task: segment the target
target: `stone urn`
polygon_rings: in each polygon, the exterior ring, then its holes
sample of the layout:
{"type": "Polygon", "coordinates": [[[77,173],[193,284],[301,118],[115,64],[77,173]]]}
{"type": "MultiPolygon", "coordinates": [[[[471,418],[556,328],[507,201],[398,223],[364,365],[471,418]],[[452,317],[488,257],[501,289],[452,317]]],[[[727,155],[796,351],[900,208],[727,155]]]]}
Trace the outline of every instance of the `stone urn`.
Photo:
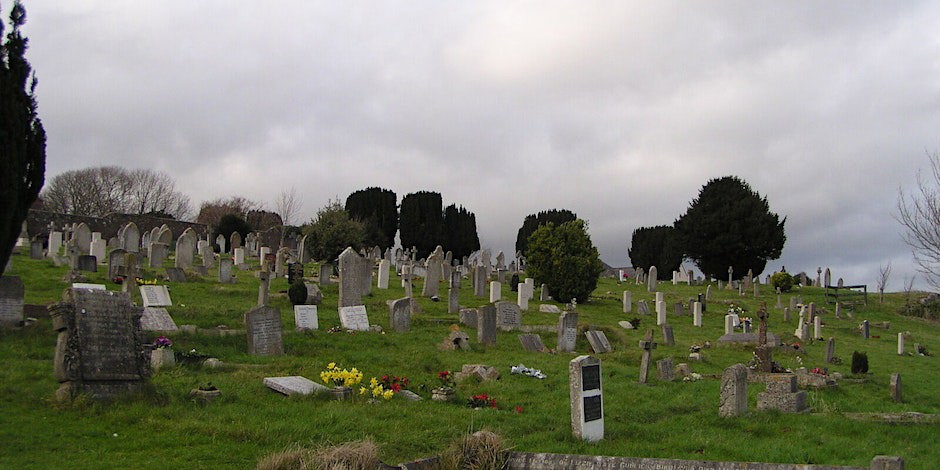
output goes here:
{"type": "Polygon", "coordinates": [[[152,370],[156,371],[163,368],[170,368],[174,367],[176,363],[175,359],[175,355],[172,349],[168,348],[158,348],[151,351],[151,366],[152,370]]]}
{"type": "Polygon", "coordinates": [[[432,400],[437,401],[445,402],[449,402],[453,400],[455,395],[454,389],[447,387],[440,387],[432,390],[432,400]]]}
{"type": "Polygon", "coordinates": [[[335,400],[345,400],[351,398],[353,394],[352,388],[344,386],[335,386],[330,392],[335,400]]]}
{"type": "Polygon", "coordinates": [[[221,394],[221,390],[219,390],[214,387],[210,387],[210,389],[206,389],[201,387],[196,389],[191,390],[190,394],[190,398],[194,401],[199,404],[207,404],[213,401],[218,398],[221,394]]]}

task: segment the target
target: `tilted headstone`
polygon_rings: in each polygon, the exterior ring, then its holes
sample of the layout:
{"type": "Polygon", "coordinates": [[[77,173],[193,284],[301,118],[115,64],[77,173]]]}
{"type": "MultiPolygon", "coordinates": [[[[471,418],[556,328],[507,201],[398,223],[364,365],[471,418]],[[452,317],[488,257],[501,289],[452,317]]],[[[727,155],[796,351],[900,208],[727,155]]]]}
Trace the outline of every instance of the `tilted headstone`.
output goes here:
{"type": "Polygon", "coordinates": [[[159,307],[144,307],[140,320],[140,329],[146,331],[153,331],[174,332],[180,330],[165,308],[159,307]]]}
{"type": "Polygon", "coordinates": [[[522,334],[518,336],[518,337],[521,344],[524,350],[528,352],[545,352],[546,349],[539,334],[522,334]]]}
{"type": "Polygon", "coordinates": [[[318,330],[319,325],[318,320],[318,309],[317,305],[295,305],[294,308],[295,328],[299,331],[304,330],[318,330]]]}
{"type": "Polygon", "coordinates": [[[643,350],[640,367],[638,383],[647,384],[649,368],[651,362],[652,350],[656,348],[658,344],[653,341],[653,330],[648,329],[643,340],[639,341],[639,347],[643,350]]]}
{"type": "Polygon", "coordinates": [[[601,361],[593,356],[582,355],[572,359],[569,364],[569,395],[570,401],[572,433],[576,438],[591,442],[600,441],[604,436],[604,421],[601,370],[601,361]]]}
{"type": "Polygon", "coordinates": [[[331,389],[328,387],[301,376],[286,376],[282,377],[267,377],[263,379],[263,384],[269,388],[285,395],[308,395],[316,393],[328,393],[331,389]]]}
{"type": "Polygon", "coordinates": [[[735,364],[725,369],[722,375],[720,389],[720,401],[718,414],[722,417],[731,417],[743,415],[747,413],[747,367],[742,364],[735,364]]]}
{"type": "Polygon", "coordinates": [[[365,305],[356,305],[354,306],[344,306],[339,308],[339,314],[342,327],[348,330],[361,331],[369,331],[369,322],[365,305]]]}
{"type": "Polygon", "coordinates": [[[143,307],[161,307],[172,306],[172,302],[166,285],[141,285],[139,288],[143,303],[143,307]]]}
{"type": "Polygon", "coordinates": [[[389,301],[389,324],[392,330],[399,332],[406,332],[410,330],[412,321],[411,318],[411,304],[412,298],[401,298],[393,301],[389,301]]]}
{"type": "Polygon", "coordinates": [[[438,296],[440,282],[442,278],[442,266],[444,258],[444,253],[442,248],[439,244],[432,254],[428,257],[425,265],[426,269],[426,274],[422,290],[422,296],[429,297],[438,296]]]}
{"type": "Polygon", "coordinates": [[[612,351],[611,346],[604,332],[599,330],[587,330],[585,334],[594,352],[598,354],[606,353],[612,351]]]}
{"type": "Polygon", "coordinates": [[[540,301],[549,301],[551,298],[549,290],[547,284],[543,283],[540,288],[540,301]]]}
{"type": "Polygon", "coordinates": [[[96,400],[108,401],[120,395],[141,392],[146,385],[150,372],[148,351],[144,347],[145,339],[141,333],[140,325],[141,309],[133,306],[125,294],[101,290],[71,289],[64,294],[65,300],[49,308],[54,330],[58,332],[54,361],[54,375],[60,385],[56,393],[57,398],[64,399],[84,395],[96,400]]]}
{"type": "Polygon", "coordinates": [[[13,276],[2,276],[0,279],[0,327],[7,326],[17,326],[23,321],[24,303],[24,285],[19,277],[13,276]]]}
{"type": "Polygon", "coordinates": [[[278,309],[267,306],[257,306],[245,314],[245,323],[247,331],[249,354],[262,355],[279,355],[284,353],[281,319],[278,309]]]}
{"type": "Polygon", "coordinates": [[[477,309],[477,339],[479,343],[487,345],[496,345],[497,314],[495,305],[486,305],[477,309]]]}

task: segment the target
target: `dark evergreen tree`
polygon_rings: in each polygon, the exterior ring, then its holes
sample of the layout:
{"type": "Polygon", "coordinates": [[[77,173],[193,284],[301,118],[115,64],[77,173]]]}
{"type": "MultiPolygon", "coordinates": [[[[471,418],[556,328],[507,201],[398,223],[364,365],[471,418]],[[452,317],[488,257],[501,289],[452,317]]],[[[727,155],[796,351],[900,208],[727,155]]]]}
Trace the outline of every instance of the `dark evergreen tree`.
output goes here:
{"type": "Polygon", "coordinates": [[[740,280],[750,268],[755,276],[763,272],[767,260],[779,258],[786,239],[784,228],[786,217],[782,221],[777,214],[770,212],[767,199],[763,198],[746,183],[737,177],[728,176],[711,180],[701,189],[697,198],[691,202],[687,212],[674,222],[675,233],[685,256],[694,261],[705,276],[719,279],[726,278],[729,265],[733,270],[733,277],[740,280]]]}
{"type": "Polygon", "coordinates": [[[527,255],[528,238],[538,227],[547,223],[552,222],[557,226],[569,221],[577,220],[577,215],[570,210],[562,209],[553,209],[546,211],[542,211],[536,214],[531,214],[525,217],[522,227],[518,231],[515,247],[517,251],[527,255]]]}
{"type": "Polygon", "coordinates": [[[545,283],[555,299],[561,302],[570,302],[574,297],[581,303],[588,301],[589,296],[596,287],[599,276],[603,269],[597,248],[593,246],[584,221],[577,219],[557,226],[551,222],[538,228],[529,238],[526,273],[535,279],[536,283],[545,283]]]}
{"type": "Polygon", "coordinates": [[[678,270],[681,264],[683,257],[682,249],[674,236],[674,228],[670,226],[655,226],[653,227],[642,227],[635,230],[632,235],[631,246],[628,250],[628,255],[634,267],[647,270],[652,266],[656,266],[659,280],[671,280],[672,272],[678,270]]]}
{"type": "Polygon", "coordinates": [[[445,209],[443,215],[444,249],[451,251],[455,259],[460,259],[465,256],[469,256],[474,251],[479,250],[480,246],[474,214],[463,207],[452,204],[445,209]]]}
{"type": "MultiPolygon", "coordinates": [[[[234,214],[226,214],[219,219],[219,222],[213,229],[216,234],[220,234],[224,236],[226,240],[227,247],[231,247],[231,237],[234,232],[238,232],[243,239],[251,230],[251,228],[246,221],[239,216],[234,214]]],[[[220,247],[216,246],[217,250],[220,247]]]]}
{"type": "Polygon", "coordinates": [[[427,257],[439,244],[443,245],[443,209],[441,196],[438,192],[421,191],[404,196],[401,204],[400,213],[399,231],[402,247],[409,248],[413,246],[417,248],[417,254],[418,258],[427,257]]]}
{"type": "Polygon", "coordinates": [[[394,246],[396,233],[398,228],[397,194],[391,190],[375,187],[370,187],[353,193],[348,196],[345,205],[345,209],[351,218],[360,222],[365,226],[366,238],[365,242],[368,247],[377,245],[384,249],[394,246]]]}
{"type": "MultiPolygon", "coordinates": [[[[34,92],[37,82],[25,57],[28,40],[20,33],[20,27],[26,22],[25,8],[17,1],[13,4],[10,14],[11,29],[0,48],[0,272],[7,263],[28,213],[29,208],[37,198],[44,181],[46,135],[37,113],[37,105],[34,92]]],[[[3,32],[4,26],[0,20],[0,36],[3,32]]]]}

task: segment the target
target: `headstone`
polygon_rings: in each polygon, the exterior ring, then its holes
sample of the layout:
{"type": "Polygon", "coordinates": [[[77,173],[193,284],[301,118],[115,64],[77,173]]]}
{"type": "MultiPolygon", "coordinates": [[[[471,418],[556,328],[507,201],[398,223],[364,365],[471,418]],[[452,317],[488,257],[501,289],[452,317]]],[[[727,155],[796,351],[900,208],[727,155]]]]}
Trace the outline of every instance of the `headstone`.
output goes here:
{"type": "Polygon", "coordinates": [[[768,374],[763,378],[766,385],[765,392],[757,394],[757,410],[778,410],[784,413],[799,413],[807,410],[806,399],[806,392],[797,390],[797,377],[792,374],[768,374]]]}
{"type": "Polygon", "coordinates": [[[575,438],[594,443],[604,438],[604,422],[601,373],[601,364],[599,359],[591,356],[583,355],[572,359],[569,364],[569,386],[572,432],[575,438]]]}
{"type": "Polygon", "coordinates": [[[279,355],[284,353],[280,312],[275,308],[267,306],[257,306],[245,314],[245,323],[247,330],[249,354],[264,355],[279,355]]]}
{"type": "Polygon", "coordinates": [[[662,327],[663,343],[667,346],[674,346],[675,344],[674,335],[672,326],[667,324],[663,324],[662,327]]]}
{"type": "Polygon", "coordinates": [[[442,278],[442,266],[444,258],[444,253],[442,248],[439,244],[434,251],[427,259],[426,264],[426,274],[422,290],[422,296],[429,297],[434,297],[438,296],[440,282],[442,278]]]}
{"type": "Polygon", "coordinates": [[[632,295],[630,291],[624,291],[622,299],[623,307],[623,313],[630,313],[632,310],[632,295]]]}
{"type": "Polygon", "coordinates": [[[233,252],[237,248],[242,248],[242,235],[236,231],[231,234],[230,239],[230,245],[233,252]]]}
{"type": "Polygon", "coordinates": [[[644,300],[640,300],[637,302],[638,312],[639,314],[644,315],[650,315],[650,313],[648,305],[646,301],[644,300]]]}
{"type": "Polygon", "coordinates": [[[234,283],[235,279],[232,272],[233,262],[230,258],[225,257],[220,259],[219,265],[218,282],[223,283],[234,283]]]}
{"type": "Polygon", "coordinates": [[[286,376],[282,377],[267,377],[263,379],[263,384],[269,388],[285,395],[308,395],[316,393],[326,393],[330,391],[330,388],[301,376],[286,376]]]}
{"type": "Polygon", "coordinates": [[[561,310],[557,306],[549,304],[540,304],[539,307],[539,311],[542,313],[549,313],[560,314],[561,310]]]}
{"type": "Polygon", "coordinates": [[[486,294],[486,278],[487,280],[485,269],[478,266],[474,266],[471,271],[472,277],[472,283],[474,291],[474,295],[478,297],[484,297],[486,294]]]}
{"type": "Polygon", "coordinates": [[[266,268],[268,267],[262,264],[262,270],[257,273],[259,281],[257,306],[265,306],[269,305],[270,272],[266,268]]]}
{"type": "Polygon", "coordinates": [[[355,306],[345,306],[339,308],[339,314],[342,327],[348,330],[359,331],[369,331],[369,322],[365,305],[357,305],[355,306]]]}
{"type": "Polygon", "coordinates": [[[103,290],[107,290],[105,284],[82,283],[72,283],[72,289],[82,289],[103,290]]]}
{"type": "Polygon", "coordinates": [[[890,393],[893,400],[897,402],[903,402],[901,375],[897,373],[892,373],[890,380],[890,393]]]}
{"type": "Polygon", "coordinates": [[[159,242],[151,242],[149,246],[148,255],[149,267],[154,268],[162,267],[167,256],[167,245],[159,242]]]}
{"type": "Polygon", "coordinates": [[[322,263],[319,267],[318,281],[319,285],[324,286],[332,284],[330,277],[333,270],[332,264],[326,263],[322,263]]]}
{"type": "Polygon", "coordinates": [[[666,358],[656,362],[658,379],[661,381],[665,381],[670,382],[674,380],[674,367],[673,362],[671,358],[666,358]]]}
{"type": "Polygon", "coordinates": [[[707,287],[706,285],[705,295],[705,299],[706,301],[711,300],[711,285],[710,283],[707,287]]]}
{"type": "Polygon", "coordinates": [[[639,341],[639,346],[643,351],[641,359],[639,378],[639,383],[643,384],[647,383],[649,367],[650,366],[652,350],[656,348],[657,344],[653,340],[653,331],[648,328],[644,340],[639,341]]]}
{"type": "Polygon", "coordinates": [[[697,327],[701,327],[702,325],[703,314],[702,310],[702,306],[701,302],[693,302],[693,325],[697,327]]]}
{"type": "Polygon", "coordinates": [[[900,355],[904,355],[905,353],[905,339],[903,331],[902,333],[898,333],[897,340],[897,354],[900,355]]]}
{"type": "Polygon", "coordinates": [[[598,354],[606,353],[612,351],[611,346],[604,332],[599,330],[587,330],[585,334],[594,352],[598,354]]]}
{"type": "Polygon", "coordinates": [[[742,364],[735,364],[725,369],[722,375],[720,389],[719,417],[731,417],[743,415],[747,413],[747,367],[742,364]]]}
{"type": "Polygon", "coordinates": [[[830,337],[827,341],[826,345],[825,356],[825,363],[832,363],[835,356],[834,353],[835,344],[834,342],[834,338],[830,337]]]}
{"type": "Polygon", "coordinates": [[[54,258],[59,252],[63,242],[63,233],[58,231],[50,231],[48,239],[47,256],[50,258],[54,258]]]}
{"type": "Polygon", "coordinates": [[[188,228],[177,240],[176,244],[175,261],[174,266],[178,268],[192,268],[196,244],[195,236],[188,228]]]}
{"type": "Polygon", "coordinates": [[[731,290],[733,287],[733,267],[729,266],[728,271],[728,278],[727,289],[731,290]]]}
{"type": "Polygon", "coordinates": [[[734,316],[730,314],[725,315],[725,323],[724,334],[726,335],[734,333],[734,316]]]}
{"type": "Polygon", "coordinates": [[[384,259],[379,262],[378,268],[378,272],[377,289],[388,289],[389,281],[389,276],[390,262],[384,259]]]}
{"type": "Polygon", "coordinates": [[[490,281],[490,293],[489,302],[492,303],[497,302],[501,300],[501,286],[500,282],[496,281],[490,281]]]}
{"type": "Polygon", "coordinates": [[[226,244],[226,239],[224,235],[220,234],[218,234],[215,240],[215,244],[219,247],[219,254],[223,254],[228,252],[226,244]]]}
{"type": "Polygon", "coordinates": [[[287,276],[288,284],[291,285],[297,282],[302,282],[305,276],[304,269],[304,265],[299,262],[288,262],[287,265],[287,276]]]}
{"type": "Polygon", "coordinates": [[[402,286],[404,289],[404,295],[409,298],[413,297],[413,267],[410,265],[403,266],[401,278],[402,286]]]}
{"type": "Polygon", "coordinates": [[[43,242],[39,240],[35,240],[30,242],[30,258],[34,260],[40,260],[44,258],[44,249],[43,242]]]}
{"type": "Polygon", "coordinates": [[[822,326],[821,322],[821,318],[820,316],[816,316],[813,321],[814,325],[814,330],[813,339],[816,340],[822,338],[821,331],[822,326]]]}
{"type": "Polygon", "coordinates": [[[166,274],[169,281],[174,282],[179,282],[184,283],[188,280],[186,275],[182,268],[174,267],[166,268],[166,274]]]}
{"type": "Polygon", "coordinates": [[[577,336],[578,313],[574,312],[564,312],[559,316],[559,320],[557,332],[557,346],[556,348],[558,352],[572,352],[575,348],[577,336]]]}
{"type": "Polygon", "coordinates": [[[677,302],[674,306],[674,314],[677,316],[681,316],[685,314],[686,312],[685,308],[682,302],[677,302]]]}
{"type": "Polygon", "coordinates": [[[72,235],[72,239],[78,247],[80,251],[80,254],[86,255],[90,254],[90,249],[92,240],[91,229],[83,222],[78,225],[73,231],[72,235]]]}
{"type": "Polygon", "coordinates": [[[863,320],[861,329],[863,338],[868,339],[870,338],[870,325],[868,320],[863,320]]]}
{"type": "Polygon", "coordinates": [[[823,283],[824,281],[824,287],[828,287],[831,286],[831,272],[828,266],[825,270],[824,278],[823,283]]]}
{"type": "Polygon", "coordinates": [[[656,266],[651,266],[649,270],[648,279],[648,292],[656,292],[657,284],[657,276],[658,274],[656,266]]]}
{"type": "Polygon", "coordinates": [[[173,236],[172,232],[166,224],[162,225],[157,233],[156,241],[165,245],[168,247],[173,243],[173,236]]]}
{"type": "Polygon", "coordinates": [[[318,305],[321,303],[323,295],[318,285],[306,282],[304,282],[305,286],[307,289],[307,297],[305,301],[305,305],[318,305]]]}
{"type": "Polygon", "coordinates": [[[518,305],[511,302],[502,301],[494,303],[497,310],[497,327],[502,330],[507,331],[517,330],[521,324],[521,313],[518,305]]]}
{"type": "Polygon", "coordinates": [[[526,288],[524,283],[518,284],[517,300],[517,304],[519,308],[523,311],[528,311],[528,303],[529,297],[526,293],[526,288]]]}
{"type": "Polygon", "coordinates": [[[477,309],[471,308],[464,308],[459,310],[458,316],[460,324],[471,327],[476,328],[478,324],[477,315],[477,309]]]}
{"type": "Polygon", "coordinates": [[[399,332],[406,332],[410,330],[412,321],[411,320],[411,298],[405,297],[393,301],[389,301],[389,324],[392,330],[399,332]]]}
{"type": "Polygon", "coordinates": [[[784,309],[784,313],[783,318],[784,322],[789,322],[790,320],[790,309],[789,307],[785,307],[784,309]]]}
{"type": "Polygon", "coordinates": [[[521,344],[524,350],[528,352],[545,352],[546,350],[541,338],[538,334],[522,334],[518,336],[518,337],[521,344]]]}
{"type": "Polygon", "coordinates": [[[108,255],[108,279],[113,279],[120,275],[124,275],[125,272],[124,267],[124,257],[127,252],[123,249],[114,249],[108,255]]]}
{"type": "Polygon", "coordinates": [[[172,306],[172,303],[167,286],[163,285],[141,285],[139,288],[143,303],[143,307],[161,307],[172,306]]]}
{"type": "Polygon", "coordinates": [[[363,288],[365,279],[371,284],[371,269],[372,263],[355,252],[351,247],[347,247],[339,256],[339,295],[338,306],[342,307],[362,305],[361,297],[368,292],[363,288]]]}
{"type": "Polygon", "coordinates": [[[233,261],[236,266],[240,267],[245,266],[245,249],[241,247],[233,248],[233,256],[234,260],[233,261]]]}
{"type": "Polygon", "coordinates": [[[656,303],[657,321],[657,326],[662,325],[666,323],[666,303],[663,301],[659,301],[656,303]]]}
{"type": "Polygon", "coordinates": [[[70,289],[65,294],[65,300],[49,308],[54,330],[58,332],[54,361],[54,375],[60,386],[55,395],[61,399],[72,398],[82,395],[98,400],[109,401],[123,394],[141,392],[147,383],[150,371],[148,351],[144,348],[145,339],[140,330],[141,309],[134,307],[126,295],[108,291],[81,289],[70,289]]]}
{"type": "Polygon", "coordinates": [[[478,323],[477,330],[477,339],[479,343],[487,345],[496,345],[497,314],[496,307],[492,305],[486,305],[478,309],[477,314],[477,319],[478,323]]]}
{"type": "Polygon", "coordinates": [[[299,331],[304,330],[318,330],[319,325],[318,320],[318,309],[317,305],[295,305],[294,308],[295,328],[299,331]]]}
{"type": "Polygon", "coordinates": [[[93,272],[97,272],[97,266],[98,262],[96,257],[92,255],[80,255],[77,259],[77,269],[80,271],[93,272]]]}
{"type": "Polygon", "coordinates": [[[540,288],[540,301],[548,301],[551,299],[549,291],[547,284],[543,283],[540,288]]]}
{"type": "Polygon", "coordinates": [[[19,277],[13,276],[2,276],[0,279],[0,327],[13,326],[17,326],[23,321],[24,301],[24,285],[19,277]]]}

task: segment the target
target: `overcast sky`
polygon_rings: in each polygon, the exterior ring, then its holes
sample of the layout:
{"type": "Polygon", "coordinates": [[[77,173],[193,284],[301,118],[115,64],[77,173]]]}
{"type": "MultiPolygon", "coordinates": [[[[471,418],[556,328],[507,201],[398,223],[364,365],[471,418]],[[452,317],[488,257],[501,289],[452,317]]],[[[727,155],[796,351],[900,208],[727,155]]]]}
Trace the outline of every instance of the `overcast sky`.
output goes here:
{"type": "Polygon", "coordinates": [[[482,245],[511,252],[522,218],[541,209],[568,208],[590,223],[590,234],[604,261],[613,266],[630,265],[626,252],[634,228],[673,223],[709,179],[736,174],[768,199],[772,210],[787,218],[784,255],[766,267],[796,272],[830,266],[835,278],[874,287],[879,264],[893,263],[892,290],[915,270],[894,215],[899,188],[912,189],[918,168],[927,167],[926,152],[940,151],[940,2],[803,2],[707,1],[518,2],[102,1],[27,0],[29,56],[38,76],[39,111],[48,133],[47,180],[64,171],[100,165],[151,168],[169,173],[194,203],[235,194],[272,204],[278,193],[293,186],[303,196],[302,220],[308,220],[329,200],[369,186],[385,187],[399,195],[429,189],[475,213],[482,245]]]}

